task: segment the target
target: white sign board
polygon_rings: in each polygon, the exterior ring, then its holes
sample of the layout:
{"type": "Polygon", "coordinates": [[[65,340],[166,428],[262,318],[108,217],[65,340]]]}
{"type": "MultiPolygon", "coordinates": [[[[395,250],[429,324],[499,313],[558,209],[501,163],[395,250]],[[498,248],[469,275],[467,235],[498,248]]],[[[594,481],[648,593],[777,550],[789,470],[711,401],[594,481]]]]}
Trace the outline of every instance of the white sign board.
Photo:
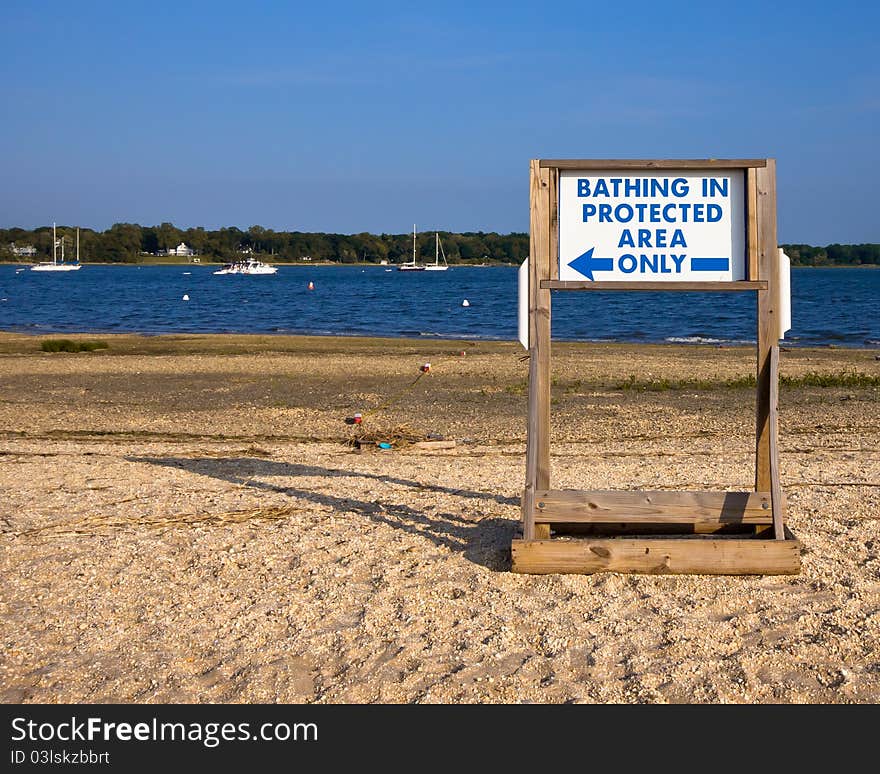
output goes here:
{"type": "Polygon", "coordinates": [[[735,281],[745,279],[744,172],[740,170],[652,170],[589,171],[561,170],[559,182],[559,279],[569,281],[735,281]]]}

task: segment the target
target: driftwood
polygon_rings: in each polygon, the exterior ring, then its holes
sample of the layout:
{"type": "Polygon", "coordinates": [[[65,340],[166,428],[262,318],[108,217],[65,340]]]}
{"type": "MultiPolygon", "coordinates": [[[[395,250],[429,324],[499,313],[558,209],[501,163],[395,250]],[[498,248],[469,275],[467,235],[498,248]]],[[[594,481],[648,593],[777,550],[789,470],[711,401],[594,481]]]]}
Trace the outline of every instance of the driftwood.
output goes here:
{"type": "Polygon", "coordinates": [[[441,437],[428,435],[418,432],[407,426],[403,425],[390,430],[375,430],[365,431],[360,425],[359,432],[347,441],[347,445],[360,449],[367,448],[395,448],[399,449],[410,447],[423,450],[433,450],[454,448],[457,443],[453,440],[447,440],[441,437]]]}

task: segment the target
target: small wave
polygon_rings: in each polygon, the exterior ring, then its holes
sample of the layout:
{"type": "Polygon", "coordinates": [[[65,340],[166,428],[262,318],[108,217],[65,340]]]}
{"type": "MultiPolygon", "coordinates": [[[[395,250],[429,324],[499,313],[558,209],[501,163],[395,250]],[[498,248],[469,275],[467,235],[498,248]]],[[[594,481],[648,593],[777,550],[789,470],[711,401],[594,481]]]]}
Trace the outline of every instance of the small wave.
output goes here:
{"type": "Polygon", "coordinates": [[[617,339],[613,337],[564,337],[566,336],[559,337],[554,335],[551,339],[555,342],[580,343],[612,343],[625,341],[622,339],[617,339]]]}
{"type": "Polygon", "coordinates": [[[475,340],[498,341],[513,340],[500,335],[480,334],[469,332],[458,332],[453,330],[448,333],[440,334],[431,334],[444,340],[475,340]]]}
{"type": "Polygon", "coordinates": [[[685,343],[708,344],[755,344],[754,340],[721,339],[717,338],[698,336],[686,336],[684,337],[668,337],[663,340],[672,343],[685,343]]]}
{"type": "Polygon", "coordinates": [[[429,331],[425,331],[410,329],[404,329],[398,331],[396,335],[404,337],[443,337],[447,335],[442,333],[429,331]]]}

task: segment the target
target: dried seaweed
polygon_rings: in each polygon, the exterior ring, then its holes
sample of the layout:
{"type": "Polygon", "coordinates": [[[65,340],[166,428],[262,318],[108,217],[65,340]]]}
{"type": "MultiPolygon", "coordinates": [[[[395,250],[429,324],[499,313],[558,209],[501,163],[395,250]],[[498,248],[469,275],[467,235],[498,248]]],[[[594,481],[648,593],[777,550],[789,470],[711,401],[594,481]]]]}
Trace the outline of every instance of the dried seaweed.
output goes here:
{"type": "Polygon", "coordinates": [[[426,440],[427,436],[406,425],[399,425],[389,430],[377,429],[365,430],[361,424],[350,438],[346,440],[345,445],[359,449],[375,447],[382,443],[388,444],[393,448],[404,448],[417,442],[426,440]]]}

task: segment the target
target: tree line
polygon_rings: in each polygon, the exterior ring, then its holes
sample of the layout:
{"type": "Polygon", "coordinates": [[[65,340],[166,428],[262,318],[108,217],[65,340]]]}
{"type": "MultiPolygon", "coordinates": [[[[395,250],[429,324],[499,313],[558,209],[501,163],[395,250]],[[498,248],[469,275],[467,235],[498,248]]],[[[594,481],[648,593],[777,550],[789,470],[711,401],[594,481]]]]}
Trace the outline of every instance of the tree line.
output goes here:
{"type": "MultiPolygon", "coordinates": [[[[207,230],[201,227],[181,229],[168,222],[153,226],[118,223],[103,231],[80,228],[80,260],[89,262],[138,263],[165,252],[183,242],[206,262],[230,262],[243,252],[250,252],[268,261],[295,263],[304,261],[346,263],[401,263],[412,259],[412,234],[361,233],[351,235],[315,232],[277,231],[256,226],[243,230],[235,227],[207,230]]],[[[448,263],[518,264],[529,254],[529,233],[464,232],[459,234],[440,230],[440,242],[448,263]]],[[[781,245],[795,266],[847,266],[880,264],[880,244],[833,244],[822,247],[803,244],[781,245]]],[[[19,260],[10,248],[32,245],[38,253],[31,260],[49,260],[52,256],[52,226],[29,230],[18,228],[0,229],[0,261],[19,260]]],[[[432,231],[417,235],[416,254],[420,262],[434,261],[435,239],[432,231]]],[[[57,237],[65,239],[65,257],[73,257],[76,227],[57,227],[57,237]]]]}
{"type": "Polygon", "coordinates": [[[791,260],[791,265],[804,266],[842,266],[875,265],[880,264],[880,244],[835,244],[822,247],[799,244],[780,245],[791,260]]]}
{"type": "MultiPolygon", "coordinates": [[[[81,228],[79,233],[81,261],[116,263],[138,263],[177,247],[182,241],[204,261],[231,261],[244,252],[252,253],[268,261],[293,262],[379,263],[383,261],[398,263],[413,259],[413,234],[378,234],[362,233],[350,235],[329,233],[276,231],[257,226],[242,230],[234,226],[212,231],[200,228],[180,229],[169,223],[149,227],[118,222],[104,232],[81,228]]],[[[480,232],[455,233],[439,231],[440,243],[448,263],[519,263],[528,255],[528,234],[518,233],[504,234],[480,232]]],[[[52,226],[28,230],[18,228],[0,229],[0,259],[13,260],[11,243],[18,247],[33,245],[38,253],[34,260],[52,259],[52,226]]],[[[417,234],[416,251],[418,260],[433,262],[435,255],[435,236],[432,232],[417,234]]],[[[58,239],[65,238],[65,257],[72,256],[76,228],[64,226],[56,229],[58,239]]]]}

